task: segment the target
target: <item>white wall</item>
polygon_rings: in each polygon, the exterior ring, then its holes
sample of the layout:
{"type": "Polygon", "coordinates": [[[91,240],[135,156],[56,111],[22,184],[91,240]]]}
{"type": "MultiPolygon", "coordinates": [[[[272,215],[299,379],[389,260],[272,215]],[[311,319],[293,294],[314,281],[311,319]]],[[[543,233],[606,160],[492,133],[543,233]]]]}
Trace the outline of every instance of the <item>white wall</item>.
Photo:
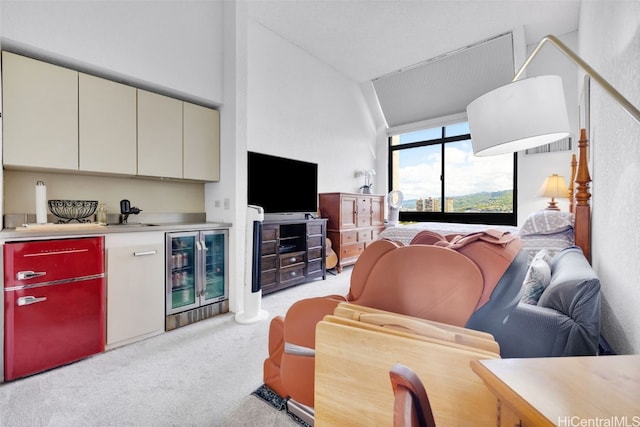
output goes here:
{"type": "MultiPolygon", "coordinates": [[[[640,124],[631,119],[605,92],[592,81],[591,88],[591,139],[593,159],[592,263],[602,281],[603,293],[603,334],[618,353],[640,353],[640,263],[637,258],[640,253],[640,225],[637,218],[640,210],[640,193],[637,186],[640,181],[640,124]]],[[[630,101],[634,106],[640,106],[640,75],[637,68],[640,63],[640,3],[635,1],[603,2],[582,1],[580,16],[580,52],[582,57],[630,101]]]]}
{"type": "Polygon", "coordinates": [[[72,65],[115,80],[123,80],[158,91],[185,97],[197,102],[213,105],[222,103],[222,2],[138,1],[25,1],[3,0],[0,4],[0,14],[3,48],[25,49],[46,59],[50,58],[62,65],[72,65]]]}
{"type": "Polygon", "coordinates": [[[362,183],[362,179],[353,177],[356,169],[376,168],[376,128],[359,86],[331,68],[254,21],[249,21],[247,137],[249,150],[318,163],[318,192],[357,192],[362,183]]]}

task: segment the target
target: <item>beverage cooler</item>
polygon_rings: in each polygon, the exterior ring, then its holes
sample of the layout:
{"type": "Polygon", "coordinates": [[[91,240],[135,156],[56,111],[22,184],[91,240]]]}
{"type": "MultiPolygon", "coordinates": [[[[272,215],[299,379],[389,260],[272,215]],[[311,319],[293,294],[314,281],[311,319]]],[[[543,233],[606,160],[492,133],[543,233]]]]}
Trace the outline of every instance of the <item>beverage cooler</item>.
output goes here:
{"type": "Polygon", "coordinates": [[[167,233],[166,242],[167,265],[166,280],[166,330],[174,329],[221,313],[228,312],[228,230],[213,230],[167,233]]]}

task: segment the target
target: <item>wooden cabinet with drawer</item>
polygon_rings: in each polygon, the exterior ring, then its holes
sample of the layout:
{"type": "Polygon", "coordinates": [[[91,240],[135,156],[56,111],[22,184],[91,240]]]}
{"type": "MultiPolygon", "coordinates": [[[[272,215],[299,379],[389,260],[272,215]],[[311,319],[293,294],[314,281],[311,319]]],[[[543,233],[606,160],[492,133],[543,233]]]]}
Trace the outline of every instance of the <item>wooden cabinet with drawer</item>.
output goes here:
{"type": "Polygon", "coordinates": [[[343,267],[354,264],[369,243],[377,239],[379,234],[384,228],[384,196],[378,195],[350,193],[321,193],[319,197],[319,201],[321,216],[327,219],[327,235],[331,241],[338,258],[337,269],[340,273],[343,267]]]}
{"type": "Polygon", "coordinates": [[[261,240],[261,287],[263,294],[266,294],[318,278],[326,279],[325,258],[326,220],[292,220],[288,221],[263,221],[261,240]]]}

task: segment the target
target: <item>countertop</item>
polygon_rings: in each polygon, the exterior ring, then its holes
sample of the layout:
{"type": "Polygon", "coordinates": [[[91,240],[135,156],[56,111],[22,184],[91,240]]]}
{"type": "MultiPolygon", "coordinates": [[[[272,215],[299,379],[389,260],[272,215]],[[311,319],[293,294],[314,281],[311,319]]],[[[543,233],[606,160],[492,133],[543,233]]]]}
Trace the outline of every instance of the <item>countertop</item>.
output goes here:
{"type": "Polygon", "coordinates": [[[210,230],[231,228],[232,223],[214,222],[189,222],[167,223],[143,223],[131,222],[127,224],[102,225],[95,223],[88,223],[31,225],[26,227],[10,228],[6,228],[0,231],[0,239],[5,241],[10,240],[17,240],[39,238],[55,238],[65,236],[87,236],[102,235],[114,233],[147,232],[174,232],[198,230],[210,230]]]}

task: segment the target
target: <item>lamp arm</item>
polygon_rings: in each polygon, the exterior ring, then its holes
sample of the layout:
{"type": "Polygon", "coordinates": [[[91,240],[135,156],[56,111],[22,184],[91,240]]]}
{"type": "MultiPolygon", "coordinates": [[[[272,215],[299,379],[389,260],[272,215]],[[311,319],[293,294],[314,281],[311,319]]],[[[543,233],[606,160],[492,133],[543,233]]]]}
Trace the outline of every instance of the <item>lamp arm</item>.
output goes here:
{"type": "Polygon", "coordinates": [[[550,42],[595,80],[614,100],[620,104],[624,110],[628,113],[640,124],[640,111],[630,102],[605,79],[580,57],[556,37],[552,35],[547,35],[542,39],[517,72],[512,81],[516,82],[532,60],[538,53],[542,47],[546,42],[550,42]]]}

